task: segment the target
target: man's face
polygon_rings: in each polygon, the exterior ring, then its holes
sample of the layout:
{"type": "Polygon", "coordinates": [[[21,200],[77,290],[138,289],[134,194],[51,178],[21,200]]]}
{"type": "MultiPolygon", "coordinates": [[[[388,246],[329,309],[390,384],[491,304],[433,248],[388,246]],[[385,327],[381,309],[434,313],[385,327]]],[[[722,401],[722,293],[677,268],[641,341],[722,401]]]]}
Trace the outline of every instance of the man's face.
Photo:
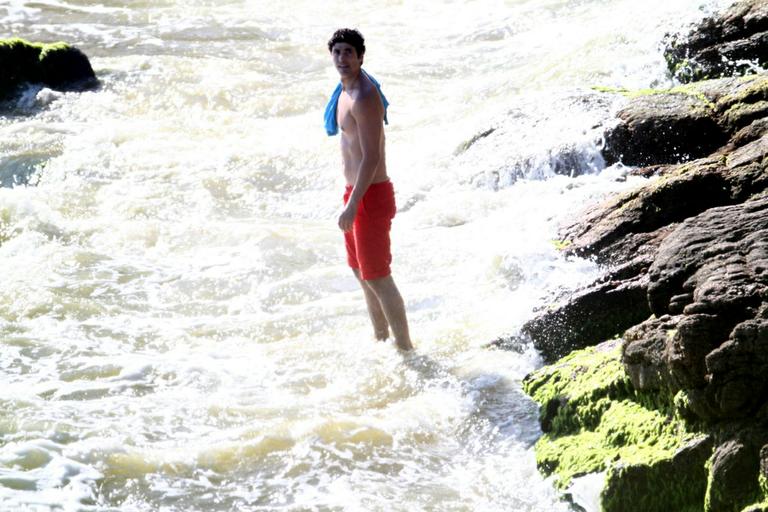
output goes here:
{"type": "Polygon", "coordinates": [[[363,58],[358,56],[355,48],[351,44],[340,42],[334,44],[331,50],[331,53],[334,65],[342,78],[346,76],[354,76],[358,73],[363,62],[363,58]]]}

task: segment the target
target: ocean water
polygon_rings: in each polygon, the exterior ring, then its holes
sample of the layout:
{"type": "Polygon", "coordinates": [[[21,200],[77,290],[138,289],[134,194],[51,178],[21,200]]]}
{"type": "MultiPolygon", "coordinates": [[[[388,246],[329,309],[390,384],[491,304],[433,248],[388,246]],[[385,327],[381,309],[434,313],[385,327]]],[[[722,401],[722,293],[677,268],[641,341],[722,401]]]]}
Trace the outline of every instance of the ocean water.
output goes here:
{"type": "Polygon", "coordinates": [[[520,379],[543,363],[525,342],[503,351],[488,344],[514,335],[555,290],[574,288],[598,275],[590,261],[564,258],[557,250],[557,226],[602,197],[641,184],[620,165],[606,167],[599,153],[601,132],[625,100],[596,92],[594,86],[646,87],[670,85],[660,47],[662,37],[731,2],[723,0],[574,0],[314,2],[167,0],[154,1],[8,0],[0,2],[1,34],[42,41],[66,40],[88,53],[102,86],[80,95],[32,87],[0,116],[0,511],[566,511],[574,509],[537,471],[532,446],[540,434],[536,406],[521,392],[520,379]],[[393,275],[405,299],[416,351],[404,357],[391,343],[374,342],[360,289],[345,263],[341,234],[335,224],[343,190],[338,139],[324,136],[321,110],[338,80],[324,42],[338,26],[358,27],[367,38],[366,69],[379,79],[390,101],[386,156],[399,207],[393,228],[393,275]]]}

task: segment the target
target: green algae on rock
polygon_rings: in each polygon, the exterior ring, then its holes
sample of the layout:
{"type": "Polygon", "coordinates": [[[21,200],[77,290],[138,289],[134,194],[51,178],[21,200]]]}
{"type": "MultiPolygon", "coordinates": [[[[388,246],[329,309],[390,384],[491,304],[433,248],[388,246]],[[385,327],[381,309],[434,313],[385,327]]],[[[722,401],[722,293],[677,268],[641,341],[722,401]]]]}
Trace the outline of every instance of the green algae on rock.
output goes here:
{"type": "Polygon", "coordinates": [[[0,39],[0,69],[4,70],[0,77],[0,100],[6,100],[13,96],[23,83],[40,83],[57,90],[76,91],[91,89],[98,83],[94,72],[86,55],[76,48],[62,42],[48,44],[42,43],[32,43],[19,38],[0,39]]]}
{"type": "Polygon", "coordinates": [[[574,352],[553,365],[545,367],[527,376],[523,384],[525,390],[541,405],[540,420],[544,434],[536,444],[537,465],[543,473],[556,475],[557,486],[566,488],[573,478],[595,472],[606,471],[606,484],[601,496],[602,508],[607,512],[625,510],[628,504],[643,505],[636,509],[647,511],[686,510],[702,510],[708,478],[704,466],[712,448],[711,440],[674,414],[675,405],[662,394],[639,393],[633,388],[621,361],[621,340],[617,339],[596,346],[574,352]],[[668,479],[669,471],[685,471],[685,478],[668,479]]]}

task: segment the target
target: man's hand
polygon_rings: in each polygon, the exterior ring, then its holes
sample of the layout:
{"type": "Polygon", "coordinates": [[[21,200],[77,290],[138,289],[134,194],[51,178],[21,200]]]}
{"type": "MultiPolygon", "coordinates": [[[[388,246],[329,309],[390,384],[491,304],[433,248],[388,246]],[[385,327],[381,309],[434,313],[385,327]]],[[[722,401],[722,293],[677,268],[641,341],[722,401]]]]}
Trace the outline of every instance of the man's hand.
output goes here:
{"type": "Polygon", "coordinates": [[[340,215],[338,221],[339,226],[342,231],[347,232],[352,230],[353,224],[357,211],[357,205],[350,204],[349,202],[340,215]]]}

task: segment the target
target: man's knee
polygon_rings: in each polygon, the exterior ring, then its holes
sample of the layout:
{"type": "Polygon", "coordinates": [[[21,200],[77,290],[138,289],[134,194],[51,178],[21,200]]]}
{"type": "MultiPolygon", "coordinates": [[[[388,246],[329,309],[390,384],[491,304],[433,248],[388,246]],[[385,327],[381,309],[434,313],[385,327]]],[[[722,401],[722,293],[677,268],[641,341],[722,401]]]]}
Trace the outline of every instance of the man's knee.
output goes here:
{"type": "Polygon", "coordinates": [[[390,292],[395,289],[394,282],[390,274],[389,276],[373,279],[363,281],[366,285],[372,289],[377,294],[390,292]]]}
{"type": "Polygon", "coordinates": [[[356,279],[361,282],[362,285],[364,282],[360,274],[360,270],[355,268],[353,268],[351,269],[356,279]]]}

